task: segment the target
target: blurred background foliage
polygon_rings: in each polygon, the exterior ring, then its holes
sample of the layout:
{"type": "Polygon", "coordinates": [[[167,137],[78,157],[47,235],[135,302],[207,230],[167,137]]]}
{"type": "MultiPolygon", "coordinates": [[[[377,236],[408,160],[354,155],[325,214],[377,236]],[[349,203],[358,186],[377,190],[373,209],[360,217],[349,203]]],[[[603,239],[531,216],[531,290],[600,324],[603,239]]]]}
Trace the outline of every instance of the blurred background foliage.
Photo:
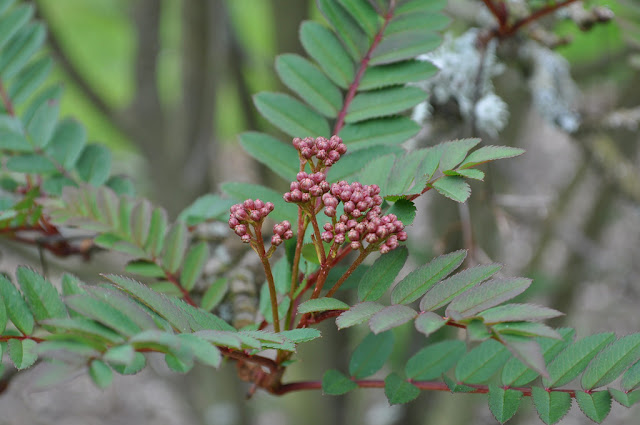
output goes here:
{"type": "MultiPolygon", "coordinates": [[[[640,12],[636,0],[596,1],[617,13],[614,21],[582,32],[570,19],[553,23],[553,33],[573,39],[556,50],[570,61],[572,74],[582,92],[580,104],[584,127],[570,137],[542,120],[531,107],[531,97],[522,88],[530,71],[510,49],[511,39],[498,53],[508,70],[492,82],[510,107],[509,124],[497,138],[484,136],[486,144],[516,145],[529,151],[515,168],[507,164],[491,171],[488,182],[475,186],[470,205],[459,209],[450,202],[425,200],[419,207],[426,212],[412,234],[417,263],[435,254],[466,246],[470,226],[478,262],[498,261],[508,264],[507,275],[523,274],[538,278],[526,298],[568,312],[566,323],[586,331],[614,330],[621,334],[637,331],[640,318],[637,313],[640,213],[637,194],[639,157],[636,119],[627,126],[606,126],[611,113],[637,110],[640,98],[639,58],[640,12]],[[623,159],[628,174],[615,173],[623,159]]],[[[143,193],[167,208],[174,215],[201,194],[215,190],[222,180],[276,180],[242,153],[235,136],[245,130],[262,130],[279,135],[254,109],[250,96],[258,91],[282,89],[272,67],[276,54],[302,51],[298,38],[299,23],[306,19],[323,19],[310,0],[35,0],[40,18],[50,27],[49,47],[58,61],[53,79],[66,83],[61,113],[75,116],[88,127],[89,140],[105,143],[115,151],[117,169],[132,176],[143,193]]],[[[389,407],[381,394],[361,392],[345,397],[320,397],[320,393],[298,394],[279,399],[260,393],[247,404],[242,398],[247,389],[236,381],[233,368],[219,373],[197,369],[185,378],[169,375],[159,367],[139,378],[122,378],[105,394],[81,380],[63,390],[22,397],[27,383],[0,397],[0,411],[12,410],[17,423],[288,424],[308,423],[359,424],[493,424],[485,402],[476,403],[477,396],[426,393],[408,407],[389,407]],[[123,407],[123,413],[115,415],[109,410],[123,407]]],[[[300,356],[306,360],[293,373],[314,380],[330,367],[344,368],[350,349],[363,337],[359,332],[337,335],[332,324],[325,324],[323,342],[311,344],[300,356]]],[[[455,137],[466,137],[459,117],[441,110],[419,143],[432,144],[455,137]]],[[[448,12],[455,18],[450,30],[459,35],[476,23],[474,15],[484,7],[478,0],[449,0],[448,12]]],[[[629,423],[637,409],[617,409],[606,423],[629,423]]],[[[400,359],[411,347],[412,333],[399,331],[397,354],[400,359]]],[[[511,423],[538,423],[534,413],[525,409],[511,423]]],[[[588,421],[578,414],[563,423],[588,421]]]]}

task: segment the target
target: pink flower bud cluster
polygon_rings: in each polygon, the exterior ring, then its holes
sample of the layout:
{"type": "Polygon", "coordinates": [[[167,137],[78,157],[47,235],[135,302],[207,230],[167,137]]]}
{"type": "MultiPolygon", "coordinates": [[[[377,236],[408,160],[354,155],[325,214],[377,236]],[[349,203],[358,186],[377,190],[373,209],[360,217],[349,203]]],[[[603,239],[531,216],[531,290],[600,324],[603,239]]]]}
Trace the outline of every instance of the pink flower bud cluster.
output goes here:
{"type": "Polygon", "coordinates": [[[339,136],[335,135],[328,139],[323,137],[319,137],[315,139],[308,137],[303,139],[297,138],[293,138],[293,146],[300,152],[301,160],[305,164],[307,160],[311,160],[315,156],[324,166],[328,167],[334,164],[339,160],[341,156],[345,154],[347,150],[346,146],[339,136]]]}
{"type": "Polygon", "coordinates": [[[319,197],[326,193],[330,190],[330,184],[326,181],[324,173],[320,172],[309,174],[305,172],[299,172],[296,177],[297,181],[290,184],[290,192],[286,192],[283,197],[286,202],[297,203],[305,203],[311,200],[311,198],[319,197]]]}
{"type": "Polygon", "coordinates": [[[271,239],[271,243],[273,246],[277,246],[281,244],[285,240],[287,240],[293,237],[293,232],[291,229],[291,225],[289,221],[285,220],[280,223],[273,225],[273,232],[274,234],[271,239]]]}
{"type": "Polygon", "coordinates": [[[357,182],[350,184],[345,181],[341,181],[331,185],[330,192],[323,195],[322,199],[325,207],[325,214],[330,217],[335,217],[336,213],[336,207],[341,200],[344,205],[344,212],[350,218],[358,218],[370,211],[378,215],[380,214],[380,206],[384,200],[379,194],[381,189],[376,185],[363,185],[357,182]]]}
{"type": "Polygon", "coordinates": [[[360,222],[343,214],[335,225],[327,222],[324,226],[324,231],[321,236],[324,241],[328,243],[334,240],[337,244],[343,244],[348,237],[352,249],[358,249],[362,247],[364,242],[371,244],[380,244],[380,252],[384,254],[398,247],[400,241],[405,241],[407,238],[407,234],[404,230],[404,225],[394,214],[390,214],[380,217],[378,212],[372,210],[366,215],[365,219],[360,222]]]}
{"type": "Polygon", "coordinates": [[[261,223],[264,219],[274,208],[274,204],[270,202],[265,203],[259,199],[254,200],[248,199],[244,201],[244,203],[231,206],[230,211],[230,217],[228,223],[230,228],[239,236],[240,236],[243,242],[248,243],[251,241],[251,235],[249,231],[248,225],[261,223]]]}

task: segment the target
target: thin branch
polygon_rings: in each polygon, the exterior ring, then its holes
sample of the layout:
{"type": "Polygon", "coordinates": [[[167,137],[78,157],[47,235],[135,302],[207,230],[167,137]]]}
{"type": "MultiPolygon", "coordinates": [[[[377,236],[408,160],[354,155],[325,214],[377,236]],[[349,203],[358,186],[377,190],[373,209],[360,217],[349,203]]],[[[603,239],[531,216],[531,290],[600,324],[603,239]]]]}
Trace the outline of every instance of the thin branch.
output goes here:
{"type": "Polygon", "coordinates": [[[15,111],[12,103],[11,100],[8,95],[4,82],[0,79],[0,97],[4,107],[7,112],[10,116],[15,116],[15,111]]]}

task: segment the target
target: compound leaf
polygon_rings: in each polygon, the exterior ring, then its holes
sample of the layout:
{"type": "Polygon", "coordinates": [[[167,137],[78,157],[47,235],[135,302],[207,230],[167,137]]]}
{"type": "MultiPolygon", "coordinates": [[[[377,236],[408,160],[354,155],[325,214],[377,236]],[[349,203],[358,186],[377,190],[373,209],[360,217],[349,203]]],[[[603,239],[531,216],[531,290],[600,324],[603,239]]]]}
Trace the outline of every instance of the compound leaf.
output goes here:
{"type": "Polygon", "coordinates": [[[360,301],[375,301],[381,297],[388,289],[392,285],[393,281],[402,268],[408,256],[408,252],[406,247],[402,246],[386,254],[380,256],[367,271],[360,281],[358,288],[358,297],[360,301]]]}
{"type": "Polygon", "coordinates": [[[349,372],[351,376],[357,379],[365,378],[372,375],[382,368],[393,351],[393,344],[394,340],[392,332],[386,332],[377,335],[372,333],[366,336],[353,352],[349,366],[349,372]]]}
{"type": "Polygon", "coordinates": [[[601,387],[613,381],[628,367],[640,359],[640,334],[632,334],[621,338],[611,344],[602,350],[590,363],[583,374],[581,383],[583,389],[588,390],[595,388],[601,387]]]}
{"type": "Polygon", "coordinates": [[[299,101],[288,95],[280,93],[263,92],[255,95],[254,100],[256,107],[267,120],[291,137],[298,137],[301,135],[312,137],[330,137],[330,131],[328,123],[322,116],[299,101]]]}
{"type": "Polygon", "coordinates": [[[532,387],[532,398],[539,417],[545,424],[552,425],[561,420],[568,412],[571,406],[571,396],[568,392],[548,391],[539,387],[532,387]]]}
{"type": "Polygon", "coordinates": [[[531,285],[531,280],[524,278],[507,278],[491,280],[460,295],[453,300],[447,309],[446,315],[449,316],[451,312],[459,313],[463,317],[471,317],[484,310],[497,305],[514,297],[525,291],[531,285]]]}
{"type": "Polygon", "coordinates": [[[330,369],[325,372],[322,379],[322,389],[324,394],[333,395],[342,395],[358,387],[356,383],[339,371],[334,369],[330,369]]]}
{"type": "Polygon", "coordinates": [[[518,408],[523,395],[524,394],[520,391],[509,389],[504,389],[491,384],[489,387],[489,406],[492,413],[498,422],[505,423],[514,416],[518,408]]]}
{"type": "Polygon", "coordinates": [[[417,398],[420,392],[418,388],[395,373],[390,373],[385,380],[385,393],[390,405],[407,403],[417,398]]]}
{"type": "Polygon", "coordinates": [[[411,308],[403,305],[392,305],[386,307],[373,315],[369,321],[369,326],[373,333],[378,334],[408,322],[415,318],[417,314],[417,312],[411,308]]]}
{"type": "Polygon", "coordinates": [[[444,341],[427,346],[419,351],[409,359],[405,367],[405,372],[408,378],[415,380],[431,380],[439,377],[453,367],[466,352],[466,345],[463,341],[455,340],[444,341]]]}
{"type": "Polygon", "coordinates": [[[336,319],[336,323],[339,329],[347,328],[367,321],[376,313],[382,310],[385,306],[374,302],[362,302],[353,306],[348,310],[340,314],[336,319]]]}
{"type": "Polygon", "coordinates": [[[509,350],[501,344],[493,339],[489,339],[465,354],[458,363],[455,370],[456,381],[468,384],[480,384],[485,382],[495,374],[505,363],[510,355],[509,350]]]}
{"type": "Polygon", "coordinates": [[[601,423],[609,413],[611,409],[611,394],[607,391],[588,393],[580,391],[576,391],[575,397],[579,407],[584,414],[590,419],[597,423],[601,423]]]}
{"type": "Polygon", "coordinates": [[[303,313],[319,312],[331,310],[349,310],[349,305],[339,300],[333,298],[321,297],[323,298],[311,299],[303,303],[298,306],[298,313],[302,314],[303,313]]]}

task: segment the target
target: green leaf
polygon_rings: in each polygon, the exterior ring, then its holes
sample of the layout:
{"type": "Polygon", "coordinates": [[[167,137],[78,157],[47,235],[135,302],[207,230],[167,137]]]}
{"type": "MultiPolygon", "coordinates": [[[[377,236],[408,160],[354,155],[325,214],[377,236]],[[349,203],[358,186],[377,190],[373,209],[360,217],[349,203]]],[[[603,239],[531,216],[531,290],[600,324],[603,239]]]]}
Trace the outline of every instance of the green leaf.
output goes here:
{"type": "Polygon", "coordinates": [[[108,148],[102,145],[90,144],[84,148],[76,164],[76,168],[80,177],[83,181],[95,186],[99,186],[105,183],[108,179],[111,167],[111,154],[108,148]]]}
{"type": "Polygon", "coordinates": [[[296,329],[284,331],[280,332],[280,335],[293,342],[297,344],[300,343],[311,341],[320,337],[321,337],[321,333],[318,329],[312,328],[299,328],[301,329],[296,329]]]}
{"type": "Polygon", "coordinates": [[[406,246],[402,246],[386,254],[380,256],[368,270],[362,278],[358,287],[358,299],[361,301],[376,301],[387,291],[402,268],[408,256],[408,252],[406,246]]]}
{"type": "Polygon", "coordinates": [[[180,282],[182,287],[188,291],[191,291],[200,277],[206,262],[209,257],[209,253],[208,242],[203,241],[191,247],[186,256],[180,276],[180,282]]]}
{"type": "Polygon", "coordinates": [[[9,12],[3,15],[0,21],[0,48],[3,48],[20,29],[30,20],[33,15],[34,9],[33,5],[27,4],[21,4],[9,12]]]}
{"type": "Polygon", "coordinates": [[[468,384],[480,384],[485,382],[495,374],[505,363],[510,355],[508,349],[498,342],[492,339],[488,339],[464,355],[458,363],[455,370],[456,381],[468,384]]]}
{"type": "Polygon", "coordinates": [[[118,275],[109,274],[102,276],[109,280],[124,291],[128,293],[171,323],[174,327],[183,332],[187,332],[191,330],[186,315],[181,311],[165,296],[154,291],[137,281],[118,275]]]}
{"type": "Polygon", "coordinates": [[[103,389],[107,388],[111,384],[113,377],[113,373],[110,367],[104,362],[98,359],[94,359],[90,364],[89,369],[89,374],[94,383],[100,388],[103,389]]]}
{"type": "Polygon", "coordinates": [[[59,103],[56,101],[50,101],[42,104],[36,111],[26,127],[27,132],[34,146],[39,148],[43,148],[50,142],[57,123],[59,111],[59,103]]]}
{"type": "Polygon", "coordinates": [[[267,166],[276,173],[288,181],[292,181],[299,170],[299,159],[298,154],[294,147],[289,143],[285,144],[267,134],[254,132],[246,132],[239,136],[241,144],[246,151],[257,160],[267,166]]]}
{"type": "MultiPolygon", "coordinates": [[[[638,361],[625,372],[622,378],[621,384],[621,388],[626,392],[632,391],[640,386],[640,361],[638,361]]],[[[0,325],[2,321],[0,318],[0,325]]],[[[2,328],[1,324],[0,328],[2,328]]]]}
{"type": "Polygon", "coordinates": [[[3,51],[2,57],[0,59],[0,75],[7,81],[21,71],[28,62],[42,46],[46,37],[46,30],[44,24],[31,22],[21,28],[9,44],[3,51]]]}
{"type": "Polygon", "coordinates": [[[19,266],[16,272],[16,276],[27,301],[31,308],[36,320],[40,321],[49,318],[62,318],[68,316],[67,311],[57,291],[50,282],[34,271],[34,270],[24,266],[19,266]]]}
{"type": "Polygon", "coordinates": [[[34,324],[34,318],[29,308],[22,295],[13,284],[5,277],[0,274],[0,294],[4,300],[8,316],[12,323],[25,335],[29,335],[33,332],[34,324]]]}
{"type": "Polygon", "coordinates": [[[632,334],[621,338],[605,348],[593,359],[584,372],[581,383],[583,389],[590,390],[603,386],[613,381],[632,364],[640,359],[640,334],[632,334]]]}
{"type": "Polygon", "coordinates": [[[640,399],[640,391],[635,391],[627,393],[618,390],[613,388],[608,388],[611,395],[617,402],[626,407],[630,407],[637,403],[640,399]]]}
{"type": "Polygon", "coordinates": [[[254,102],[258,110],[268,121],[287,134],[292,137],[330,137],[330,132],[328,122],[320,115],[302,103],[288,95],[280,93],[262,92],[254,95],[254,102]]]}
{"type": "Polygon", "coordinates": [[[417,316],[417,312],[409,307],[401,305],[392,305],[386,307],[372,316],[369,321],[369,326],[373,333],[377,334],[399,326],[412,320],[417,316]]]}
{"type": "Polygon", "coordinates": [[[342,373],[334,369],[330,369],[325,372],[322,379],[322,389],[324,394],[333,395],[342,395],[358,387],[357,384],[342,373]]]}
{"type": "MultiPolygon", "coordinates": [[[[202,330],[194,333],[193,335],[220,346],[239,349],[242,347],[243,341],[240,336],[234,332],[221,331],[215,330],[202,330]]],[[[257,347],[260,348],[260,343],[256,340],[257,347]]]]}
{"type": "Polygon", "coordinates": [[[179,268],[182,263],[189,237],[187,228],[184,222],[177,221],[174,224],[168,232],[164,242],[164,251],[162,257],[162,264],[165,269],[171,273],[175,273],[179,268]]]}
{"type": "Polygon", "coordinates": [[[129,226],[131,230],[132,241],[138,246],[143,247],[145,246],[146,240],[149,234],[150,223],[151,219],[151,211],[152,207],[150,202],[146,198],[135,203],[134,207],[132,209],[130,217],[130,222],[129,226]]]}
{"type": "Polygon", "coordinates": [[[489,406],[492,413],[498,422],[505,423],[514,416],[518,408],[523,395],[523,393],[519,391],[510,389],[504,389],[494,385],[489,385],[489,406]]]}
{"type": "Polygon", "coordinates": [[[342,95],[339,89],[314,65],[306,59],[298,55],[292,54],[279,55],[276,60],[275,65],[276,71],[283,83],[309,105],[325,116],[331,118],[335,118],[342,107],[342,95]]]}
{"type": "Polygon", "coordinates": [[[10,359],[18,370],[20,370],[28,368],[34,364],[38,357],[36,350],[37,344],[34,340],[28,339],[19,340],[17,339],[12,339],[8,341],[8,351],[10,359]]]}
{"type": "Polygon", "coordinates": [[[126,365],[111,364],[113,369],[120,374],[125,375],[132,375],[137,373],[143,369],[146,365],[146,358],[142,353],[136,352],[134,354],[134,360],[130,364],[126,365]]]}
{"type": "Polygon", "coordinates": [[[587,366],[592,359],[605,347],[615,339],[615,333],[601,333],[586,337],[574,343],[558,354],[552,362],[548,366],[549,378],[542,379],[544,386],[548,388],[561,386],[571,381],[581,373],[587,366]]]}
{"type": "Polygon", "coordinates": [[[66,297],[65,301],[68,307],[76,311],[86,317],[91,318],[125,336],[132,336],[141,332],[141,328],[128,316],[105,302],[94,298],[88,295],[83,295],[80,294],[66,297]]]}
{"type": "Polygon", "coordinates": [[[475,169],[465,169],[461,170],[459,169],[455,171],[447,171],[443,174],[447,175],[451,175],[455,176],[456,175],[477,180],[482,181],[484,180],[485,174],[483,171],[475,169]]]}
{"type": "Polygon", "coordinates": [[[165,274],[164,270],[160,267],[154,263],[146,260],[134,260],[127,263],[124,270],[128,273],[136,274],[147,277],[164,278],[165,274]]]}
{"type": "Polygon", "coordinates": [[[33,146],[29,143],[24,135],[21,122],[16,118],[5,116],[0,116],[0,149],[16,152],[33,152],[33,146]]]}
{"type": "Polygon", "coordinates": [[[358,0],[339,0],[339,2],[345,10],[349,12],[355,21],[364,31],[368,35],[371,40],[378,31],[381,23],[381,19],[377,12],[369,3],[358,0]]]}
{"type": "Polygon", "coordinates": [[[393,144],[398,145],[408,140],[420,131],[420,126],[412,120],[406,117],[388,117],[364,121],[352,124],[346,124],[341,130],[339,134],[343,141],[347,146],[349,151],[353,151],[372,146],[383,144],[393,144]]]}
{"type": "Polygon", "coordinates": [[[355,96],[349,107],[345,120],[346,123],[353,123],[379,117],[392,115],[406,110],[415,106],[427,99],[427,94],[420,88],[409,86],[403,87],[393,87],[367,92],[361,92],[355,96]]]}
{"type": "Polygon", "coordinates": [[[541,323],[529,322],[509,322],[505,323],[499,323],[492,326],[492,329],[496,332],[506,335],[517,335],[530,337],[534,337],[538,336],[542,337],[553,338],[561,340],[562,336],[557,332],[548,326],[541,323]]]}
{"type": "Polygon", "coordinates": [[[447,304],[459,295],[472,288],[490,277],[500,270],[502,266],[498,264],[489,264],[478,266],[464,270],[434,285],[425,295],[421,301],[420,305],[420,309],[424,311],[430,311],[435,310],[447,304]]]}
{"type": "MultiPolygon", "coordinates": [[[[8,323],[8,316],[7,311],[3,297],[1,291],[0,292],[0,334],[1,334],[5,331],[7,323],[8,323]]],[[[0,358],[1,356],[1,351],[0,353],[0,358]]]]}
{"type": "Polygon", "coordinates": [[[111,347],[103,356],[103,360],[108,362],[111,364],[121,365],[125,366],[130,365],[134,362],[136,353],[132,346],[128,344],[124,344],[117,346],[111,347]]]}
{"type": "Polygon", "coordinates": [[[518,295],[526,290],[531,285],[531,280],[524,278],[507,278],[503,279],[495,279],[474,288],[460,295],[453,300],[446,310],[446,315],[450,316],[451,312],[459,313],[463,317],[470,317],[474,316],[480,312],[504,302],[518,295]]]}
{"type": "Polygon", "coordinates": [[[422,312],[415,320],[415,329],[427,336],[436,331],[445,325],[446,325],[447,321],[437,314],[432,312],[422,312]]]}
{"type": "Polygon", "coordinates": [[[462,161],[464,160],[467,155],[468,151],[480,143],[480,139],[476,138],[471,138],[467,139],[461,139],[445,142],[438,145],[434,148],[441,150],[442,154],[440,161],[440,169],[443,171],[452,169],[462,161]]]}
{"type": "Polygon", "coordinates": [[[369,45],[368,37],[360,28],[357,23],[344,9],[339,3],[334,0],[317,0],[318,7],[327,20],[334,28],[340,39],[353,60],[358,61],[363,57],[367,50],[369,45]]]}
{"type": "Polygon", "coordinates": [[[442,41],[442,37],[438,34],[434,32],[422,30],[417,31],[406,31],[390,35],[384,38],[373,51],[371,57],[370,65],[380,65],[412,59],[422,54],[430,52],[439,46],[442,41]]]}
{"type": "Polygon", "coordinates": [[[241,202],[247,199],[260,199],[266,202],[269,201],[274,203],[275,208],[274,210],[269,217],[279,221],[288,220],[292,223],[296,223],[298,210],[296,205],[285,202],[282,198],[282,194],[266,187],[258,185],[246,183],[225,183],[221,185],[223,191],[237,200],[241,202]]]}
{"type": "Polygon", "coordinates": [[[385,379],[385,393],[390,405],[407,403],[415,399],[419,396],[420,392],[418,388],[395,373],[390,373],[385,379]]]}
{"type": "Polygon", "coordinates": [[[222,300],[228,291],[229,287],[229,283],[227,278],[219,278],[209,286],[204,294],[202,299],[202,303],[201,307],[206,311],[210,311],[218,305],[222,300]]]}
{"type": "Polygon", "coordinates": [[[479,313],[478,316],[482,317],[486,324],[490,324],[503,322],[522,321],[533,321],[544,320],[560,316],[565,314],[556,310],[549,308],[533,304],[522,304],[512,303],[492,308],[479,313]]]}
{"type": "Polygon", "coordinates": [[[44,174],[56,171],[56,165],[49,159],[37,154],[25,154],[23,155],[12,156],[7,160],[6,167],[9,171],[25,173],[29,173],[44,174]]]}
{"type": "Polygon", "coordinates": [[[417,209],[412,201],[405,199],[399,199],[398,201],[394,202],[387,212],[387,214],[393,214],[406,226],[404,227],[411,225],[415,217],[417,209]]]}
{"type": "Polygon", "coordinates": [[[526,152],[522,149],[504,146],[484,146],[469,154],[460,165],[460,169],[464,169],[476,166],[483,163],[494,160],[508,158],[518,156],[526,152]]]}
{"type": "Polygon", "coordinates": [[[353,306],[348,310],[344,312],[337,317],[336,322],[338,329],[344,329],[367,321],[376,313],[383,309],[383,305],[373,302],[362,302],[353,306]]]}
{"type": "Polygon", "coordinates": [[[72,180],[60,174],[59,174],[46,178],[41,185],[42,190],[51,195],[60,196],[64,187],[68,186],[72,186],[77,187],[76,183],[72,180]]]}
{"type": "Polygon", "coordinates": [[[438,72],[438,68],[430,62],[413,59],[388,65],[374,66],[366,69],[358,89],[363,90],[377,89],[394,85],[400,85],[412,82],[417,82],[427,80],[438,72]]]}
{"type": "MultiPolygon", "coordinates": [[[[13,84],[9,88],[9,97],[13,102],[14,105],[20,105],[28,99],[42,86],[52,67],[53,60],[49,56],[45,56],[32,62],[25,68],[12,80],[13,84]]],[[[31,112],[25,111],[22,117],[25,123],[29,122],[34,111],[31,112]]],[[[32,102],[39,105],[41,99],[37,98],[32,102]]]]}
{"type": "Polygon", "coordinates": [[[431,380],[439,377],[454,366],[466,352],[466,346],[464,342],[457,340],[450,340],[432,344],[424,348],[419,351],[409,359],[405,367],[405,372],[408,378],[415,380],[431,380]]]}
{"type": "Polygon", "coordinates": [[[529,336],[504,334],[498,334],[497,337],[514,355],[536,373],[541,375],[544,377],[548,377],[548,373],[546,367],[546,363],[542,353],[542,349],[538,342],[529,336]]]}
{"type": "Polygon", "coordinates": [[[461,265],[467,254],[466,250],[460,250],[455,252],[440,256],[434,259],[430,262],[414,270],[399,282],[394,288],[391,295],[392,304],[406,304],[415,301],[428,291],[431,287],[444,278],[461,265]]]}
{"type": "Polygon", "coordinates": [[[382,368],[393,351],[393,344],[394,340],[392,332],[387,332],[376,335],[372,333],[365,337],[352,354],[349,366],[349,374],[356,379],[361,379],[372,375],[382,368]]]}
{"type": "Polygon", "coordinates": [[[472,392],[476,390],[474,387],[470,387],[456,382],[452,379],[447,376],[448,375],[444,375],[442,376],[443,380],[449,389],[451,393],[468,392],[472,392]]]}
{"type": "Polygon", "coordinates": [[[405,14],[419,12],[423,13],[426,12],[437,12],[442,10],[447,4],[447,0],[407,0],[400,3],[397,7],[395,11],[396,15],[400,15],[405,14]]]}
{"type": "Polygon", "coordinates": [[[155,208],[151,214],[148,235],[144,249],[151,253],[153,257],[159,257],[164,245],[167,226],[167,214],[165,210],[161,208],[155,208]]]}
{"type": "Polygon", "coordinates": [[[348,310],[350,306],[343,302],[334,298],[330,298],[322,297],[324,298],[311,299],[303,303],[298,306],[298,313],[301,314],[315,312],[319,312],[331,310],[348,310]]]}
{"type": "Polygon", "coordinates": [[[490,332],[488,328],[481,320],[475,319],[469,322],[466,326],[466,331],[468,340],[474,342],[480,342],[486,340],[492,336],[491,332],[490,332]]]}
{"type": "Polygon", "coordinates": [[[309,21],[304,21],[300,28],[300,40],[305,50],[317,63],[330,79],[343,89],[347,89],[353,80],[355,75],[353,62],[344,48],[333,32],[317,22],[309,21]]]}
{"type": "Polygon", "coordinates": [[[568,392],[546,391],[545,389],[537,387],[532,387],[532,398],[539,417],[545,424],[552,425],[561,420],[568,412],[571,406],[571,396],[568,392]]]}
{"type": "Polygon", "coordinates": [[[130,197],[134,197],[136,193],[135,188],[131,179],[125,176],[114,175],[116,176],[112,176],[106,181],[105,186],[111,189],[118,195],[125,195],[130,197]]]}
{"type": "MultiPolygon", "coordinates": [[[[338,163],[331,167],[328,173],[328,181],[348,180],[353,181],[363,176],[357,176],[361,169],[363,175],[368,168],[370,164],[381,157],[390,156],[387,154],[398,154],[404,151],[398,146],[380,145],[345,154],[338,163]]],[[[379,181],[384,187],[387,176],[383,173],[387,170],[379,168],[371,171],[378,171],[378,179],[372,179],[368,177],[362,180],[364,184],[373,184],[379,181]]]]}
{"type": "Polygon", "coordinates": [[[457,202],[463,203],[468,199],[471,193],[471,187],[465,182],[463,178],[459,176],[445,176],[438,179],[431,184],[431,186],[444,196],[457,202]]]}
{"type": "Polygon", "coordinates": [[[150,329],[154,329],[161,327],[166,329],[170,329],[170,324],[135,300],[126,293],[112,285],[102,285],[100,286],[86,286],[85,290],[95,298],[107,304],[126,316],[136,324],[141,330],[150,329]]]}
{"type": "Polygon", "coordinates": [[[106,327],[92,320],[81,317],[74,317],[72,318],[61,318],[49,319],[42,321],[42,325],[46,325],[47,329],[53,328],[58,332],[62,331],[67,333],[89,337],[96,340],[112,343],[121,343],[125,339],[117,333],[106,327]]]}
{"type": "Polygon", "coordinates": [[[609,413],[611,409],[611,396],[608,391],[604,391],[589,393],[580,391],[576,391],[575,395],[578,405],[583,413],[590,419],[597,423],[601,423],[609,413]]]}
{"type": "Polygon", "coordinates": [[[190,348],[193,353],[196,360],[205,365],[217,368],[220,366],[222,360],[222,356],[219,349],[210,343],[192,334],[182,334],[178,336],[185,345],[190,348]]]}
{"type": "Polygon", "coordinates": [[[451,20],[448,16],[442,13],[435,13],[428,11],[419,11],[419,12],[407,14],[402,14],[391,20],[389,24],[386,28],[384,34],[387,37],[393,34],[408,31],[419,31],[425,29],[432,31],[439,31],[444,29],[450,24],[451,20]]]}
{"type": "MultiPolygon", "coordinates": [[[[207,194],[198,198],[190,205],[181,212],[178,217],[178,220],[184,220],[188,226],[195,225],[211,219],[226,219],[229,213],[229,209],[234,202],[231,200],[222,198],[218,195],[214,194],[207,194]]],[[[255,134],[253,133],[243,133],[246,134],[255,134]]]]}

